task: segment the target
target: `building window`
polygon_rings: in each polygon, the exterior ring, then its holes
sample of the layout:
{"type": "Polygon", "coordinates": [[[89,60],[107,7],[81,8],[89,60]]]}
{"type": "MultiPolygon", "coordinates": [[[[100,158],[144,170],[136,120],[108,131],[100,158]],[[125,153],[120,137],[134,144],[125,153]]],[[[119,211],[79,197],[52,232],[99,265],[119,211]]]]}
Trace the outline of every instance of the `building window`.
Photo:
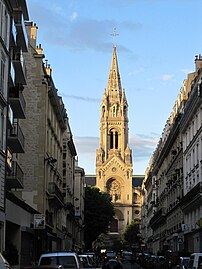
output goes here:
{"type": "Polygon", "coordinates": [[[5,79],[5,55],[4,57],[3,53],[1,53],[1,58],[0,73],[0,91],[2,94],[3,95],[4,95],[4,91],[5,79]]]}
{"type": "Polygon", "coordinates": [[[110,143],[110,149],[118,149],[118,132],[113,130],[111,130],[109,135],[110,141],[109,145],[110,143]]]}
{"type": "Polygon", "coordinates": [[[118,149],[118,132],[115,132],[115,149],[118,149]]]}
{"type": "Polygon", "coordinates": [[[4,118],[3,111],[4,110],[0,109],[0,148],[2,151],[3,147],[3,140],[4,126],[4,118]]]}
{"type": "Polygon", "coordinates": [[[133,193],[133,202],[137,202],[137,197],[138,197],[136,193],[133,193]]]}
{"type": "Polygon", "coordinates": [[[110,135],[110,149],[113,149],[113,132],[111,132],[110,135]]]}
{"type": "Polygon", "coordinates": [[[5,44],[8,50],[9,44],[9,25],[10,23],[9,16],[5,7],[6,6],[0,3],[0,35],[5,44]]]}

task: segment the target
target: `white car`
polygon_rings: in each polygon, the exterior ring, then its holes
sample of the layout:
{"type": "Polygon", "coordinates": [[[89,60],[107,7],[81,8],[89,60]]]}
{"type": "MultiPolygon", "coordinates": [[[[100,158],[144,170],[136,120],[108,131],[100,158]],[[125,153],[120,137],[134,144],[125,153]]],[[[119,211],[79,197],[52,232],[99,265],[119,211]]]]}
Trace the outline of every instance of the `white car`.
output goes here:
{"type": "Polygon", "coordinates": [[[0,252],[0,268],[3,269],[11,269],[11,267],[9,263],[7,261],[0,252]]]}
{"type": "Polygon", "coordinates": [[[50,253],[45,253],[40,256],[38,265],[61,265],[65,268],[72,268],[76,269],[81,268],[83,267],[81,263],[80,259],[77,253],[73,252],[54,252],[50,253]]]}
{"type": "Polygon", "coordinates": [[[179,261],[176,267],[176,269],[187,269],[188,267],[189,259],[191,258],[187,257],[179,257],[179,261]]]}
{"type": "Polygon", "coordinates": [[[80,254],[79,257],[83,266],[83,268],[92,268],[93,266],[93,261],[91,257],[85,254],[80,254]]]}
{"type": "Polygon", "coordinates": [[[199,267],[202,263],[202,253],[192,253],[190,257],[188,265],[188,269],[198,269],[199,267]]]}

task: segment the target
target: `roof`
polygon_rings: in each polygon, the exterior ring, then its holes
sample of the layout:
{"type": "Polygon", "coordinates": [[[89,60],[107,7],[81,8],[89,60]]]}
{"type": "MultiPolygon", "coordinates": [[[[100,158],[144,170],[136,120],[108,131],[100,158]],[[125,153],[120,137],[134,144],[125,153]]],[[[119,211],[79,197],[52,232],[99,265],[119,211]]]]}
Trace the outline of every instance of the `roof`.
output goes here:
{"type": "MultiPolygon", "coordinates": [[[[133,187],[140,187],[142,186],[143,178],[144,180],[144,175],[133,175],[132,178],[132,183],[133,187]]],[[[85,182],[87,186],[96,186],[96,176],[94,175],[85,175],[85,182]]]]}

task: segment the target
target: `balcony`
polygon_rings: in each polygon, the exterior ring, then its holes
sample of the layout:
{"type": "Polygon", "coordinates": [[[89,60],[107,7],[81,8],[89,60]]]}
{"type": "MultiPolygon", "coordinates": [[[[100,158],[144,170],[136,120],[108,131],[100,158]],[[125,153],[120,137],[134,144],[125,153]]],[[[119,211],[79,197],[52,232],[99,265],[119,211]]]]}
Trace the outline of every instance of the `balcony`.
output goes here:
{"type": "Polygon", "coordinates": [[[186,195],[182,197],[181,204],[181,208],[183,211],[184,212],[188,212],[194,208],[200,207],[200,206],[202,202],[202,182],[200,182],[190,190],[186,195]]]}
{"type": "Polygon", "coordinates": [[[14,20],[12,20],[12,29],[11,34],[10,43],[12,47],[15,47],[17,42],[17,31],[16,26],[14,20]]]}
{"type": "Polygon", "coordinates": [[[12,161],[11,165],[11,169],[9,170],[8,171],[6,177],[6,188],[7,190],[14,189],[23,189],[23,172],[22,170],[16,161],[12,161]]]}
{"type": "Polygon", "coordinates": [[[71,202],[66,202],[65,205],[66,212],[68,216],[74,218],[75,217],[75,213],[74,206],[71,202]]]}
{"type": "Polygon", "coordinates": [[[53,182],[49,182],[48,187],[48,191],[50,196],[49,197],[50,200],[54,200],[52,201],[59,207],[63,207],[64,205],[64,197],[61,191],[57,185],[53,182]]]}
{"type": "Polygon", "coordinates": [[[152,229],[156,229],[156,227],[157,227],[162,223],[166,221],[166,209],[167,208],[163,207],[161,209],[157,211],[153,217],[152,217],[150,221],[150,225],[152,229]]]}
{"type": "Polygon", "coordinates": [[[46,212],[45,216],[46,222],[46,224],[51,227],[53,227],[54,226],[53,221],[53,213],[48,211],[47,209],[46,212]]]}
{"type": "Polygon", "coordinates": [[[13,111],[15,119],[16,118],[21,119],[25,119],[25,112],[26,104],[22,91],[23,89],[24,88],[18,85],[19,86],[11,87],[9,90],[9,101],[13,111]]]}
{"type": "Polygon", "coordinates": [[[19,52],[14,54],[14,56],[12,60],[12,63],[14,67],[15,71],[15,79],[14,83],[17,84],[27,85],[26,84],[26,72],[25,68],[24,59],[22,52],[22,51],[19,52]]]}
{"type": "Polygon", "coordinates": [[[7,120],[8,124],[8,126],[7,124],[8,129],[12,129],[14,117],[13,119],[13,113],[12,109],[10,105],[8,105],[8,117],[7,115],[8,122],[7,120]]]}
{"type": "Polygon", "coordinates": [[[19,122],[14,122],[12,128],[8,130],[8,146],[13,153],[24,153],[24,136],[20,127],[18,123],[19,122]]]}
{"type": "Polygon", "coordinates": [[[23,52],[27,52],[28,50],[28,38],[27,34],[24,20],[23,15],[21,10],[14,10],[14,17],[15,27],[17,35],[16,36],[16,42],[19,47],[21,47],[23,52]]]}

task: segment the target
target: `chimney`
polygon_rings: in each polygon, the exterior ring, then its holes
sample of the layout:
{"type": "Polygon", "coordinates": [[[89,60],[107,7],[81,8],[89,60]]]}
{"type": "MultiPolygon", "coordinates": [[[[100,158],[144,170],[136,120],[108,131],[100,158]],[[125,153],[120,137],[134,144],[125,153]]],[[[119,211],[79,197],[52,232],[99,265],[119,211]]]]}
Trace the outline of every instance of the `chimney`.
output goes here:
{"type": "Polygon", "coordinates": [[[41,44],[38,44],[40,45],[36,47],[36,50],[37,54],[41,54],[39,55],[43,54],[43,50],[41,46],[41,44]]]}
{"type": "Polygon", "coordinates": [[[49,63],[48,65],[48,60],[45,60],[45,66],[46,74],[50,77],[51,77],[52,69],[51,68],[49,63]]]}
{"type": "Polygon", "coordinates": [[[202,58],[201,54],[197,55],[195,57],[195,67],[197,73],[199,69],[202,69],[202,58]]]}

